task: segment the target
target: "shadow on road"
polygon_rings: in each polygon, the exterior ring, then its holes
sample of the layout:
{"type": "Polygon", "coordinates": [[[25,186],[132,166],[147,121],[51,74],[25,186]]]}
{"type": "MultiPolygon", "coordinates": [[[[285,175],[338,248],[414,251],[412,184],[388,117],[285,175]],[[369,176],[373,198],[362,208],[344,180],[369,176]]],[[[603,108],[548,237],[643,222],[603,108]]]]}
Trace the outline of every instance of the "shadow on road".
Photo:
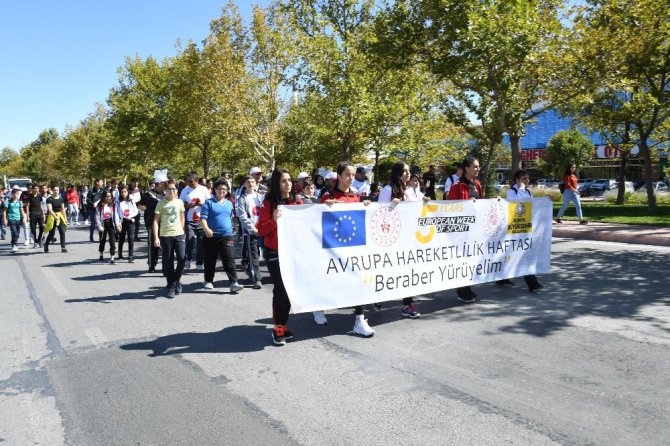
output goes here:
{"type": "Polygon", "coordinates": [[[268,344],[270,333],[266,327],[258,325],[240,325],[225,328],[219,331],[202,333],[192,332],[173,334],[159,337],[152,341],[121,345],[121,350],[147,350],[152,352],[147,356],[153,357],[167,355],[190,353],[228,353],[251,352],[263,350],[268,344]]]}
{"type": "Polygon", "coordinates": [[[110,303],[114,301],[127,300],[151,300],[163,297],[165,297],[165,287],[151,287],[149,290],[134,292],[123,293],[115,295],[76,299],[68,299],[63,302],[67,303],[110,303]]]}

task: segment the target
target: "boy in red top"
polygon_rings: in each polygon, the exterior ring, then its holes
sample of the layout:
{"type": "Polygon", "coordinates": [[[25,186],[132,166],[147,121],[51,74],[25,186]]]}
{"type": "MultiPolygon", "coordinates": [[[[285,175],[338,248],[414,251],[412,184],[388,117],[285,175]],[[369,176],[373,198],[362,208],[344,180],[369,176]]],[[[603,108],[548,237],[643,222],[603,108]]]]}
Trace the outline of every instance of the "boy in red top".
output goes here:
{"type": "Polygon", "coordinates": [[[74,185],[70,185],[67,190],[65,199],[67,203],[68,219],[68,225],[80,225],[79,220],[79,209],[80,205],[79,198],[79,194],[77,190],[74,185]]]}

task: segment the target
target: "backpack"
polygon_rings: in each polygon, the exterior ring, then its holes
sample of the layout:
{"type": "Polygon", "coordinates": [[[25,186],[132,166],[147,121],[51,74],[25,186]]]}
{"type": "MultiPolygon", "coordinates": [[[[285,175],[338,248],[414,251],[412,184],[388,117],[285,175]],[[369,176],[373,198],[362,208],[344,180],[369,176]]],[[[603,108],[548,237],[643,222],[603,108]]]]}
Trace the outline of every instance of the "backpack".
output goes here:
{"type": "Polygon", "coordinates": [[[560,183],[559,186],[559,190],[561,194],[564,193],[565,189],[565,185],[564,183],[560,183]]]}

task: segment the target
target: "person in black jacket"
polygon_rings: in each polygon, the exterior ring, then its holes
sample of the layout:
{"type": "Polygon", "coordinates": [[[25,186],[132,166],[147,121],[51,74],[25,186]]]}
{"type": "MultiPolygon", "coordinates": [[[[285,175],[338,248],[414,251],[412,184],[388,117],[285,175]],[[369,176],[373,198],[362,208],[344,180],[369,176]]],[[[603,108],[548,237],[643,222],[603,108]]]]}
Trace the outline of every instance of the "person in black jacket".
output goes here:
{"type": "Polygon", "coordinates": [[[149,245],[148,250],[148,258],[149,272],[155,272],[157,263],[159,259],[159,248],[154,245],[153,226],[154,215],[157,205],[164,197],[165,184],[167,181],[167,176],[163,174],[155,175],[153,189],[142,194],[138,207],[140,210],[144,211],[144,220],[148,235],[147,240],[149,245]]]}

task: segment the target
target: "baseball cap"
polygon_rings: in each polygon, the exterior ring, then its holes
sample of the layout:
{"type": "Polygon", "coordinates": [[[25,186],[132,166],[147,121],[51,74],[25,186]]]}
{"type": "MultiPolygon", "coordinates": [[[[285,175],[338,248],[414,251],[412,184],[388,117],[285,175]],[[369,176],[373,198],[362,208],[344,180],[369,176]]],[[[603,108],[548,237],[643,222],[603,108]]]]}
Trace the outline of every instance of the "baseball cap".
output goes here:
{"type": "Polygon", "coordinates": [[[304,172],[300,172],[297,177],[297,179],[309,178],[311,176],[308,173],[304,172]]]}
{"type": "Polygon", "coordinates": [[[250,170],[250,171],[249,175],[253,175],[255,174],[262,173],[262,170],[258,167],[252,167],[250,170]]]}

